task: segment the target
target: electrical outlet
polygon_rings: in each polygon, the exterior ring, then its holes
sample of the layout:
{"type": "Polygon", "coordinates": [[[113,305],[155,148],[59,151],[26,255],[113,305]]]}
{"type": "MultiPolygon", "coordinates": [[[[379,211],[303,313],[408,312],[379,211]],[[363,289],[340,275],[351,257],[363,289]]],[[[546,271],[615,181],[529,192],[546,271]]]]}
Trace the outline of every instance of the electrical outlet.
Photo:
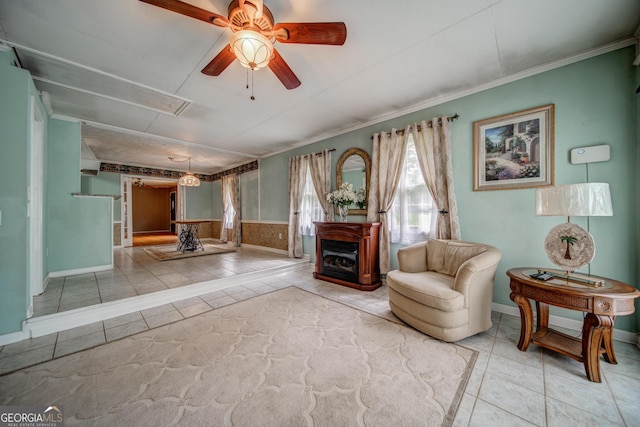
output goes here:
{"type": "Polygon", "coordinates": [[[284,239],[283,238],[283,234],[281,233],[278,234],[280,240],[284,239]]]}

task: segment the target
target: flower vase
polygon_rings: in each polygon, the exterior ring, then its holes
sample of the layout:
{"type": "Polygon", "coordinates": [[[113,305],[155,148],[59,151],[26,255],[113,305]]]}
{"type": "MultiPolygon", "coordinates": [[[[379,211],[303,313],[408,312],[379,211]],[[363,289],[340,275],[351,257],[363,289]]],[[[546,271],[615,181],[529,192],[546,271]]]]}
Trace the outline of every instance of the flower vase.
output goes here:
{"type": "Polygon", "coordinates": [[[338,211],[340,219],[340,222],[347,222],[348,208],[346,205],[338,205],[338,211]]]}

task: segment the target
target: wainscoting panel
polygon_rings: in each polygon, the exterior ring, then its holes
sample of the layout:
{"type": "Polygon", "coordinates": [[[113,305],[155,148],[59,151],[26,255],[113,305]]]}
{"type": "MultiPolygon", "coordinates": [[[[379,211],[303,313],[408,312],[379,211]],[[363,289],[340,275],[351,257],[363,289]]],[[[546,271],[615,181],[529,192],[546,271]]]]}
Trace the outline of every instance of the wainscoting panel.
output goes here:
{"type": "Polygon", "coordinates": [[[198,230],[200,239],[201,238],[213,238],[211,237],[219,238],[219,232],[217,236],[213,236],[212,233],[212,222],[204,222],[199,224],[199,230],[198,230]]]}
{"type": "MultiPolygon", "coordinates": [[[[265,222],[242,222],[242,243],[287,251],[288,249],[288,224],[285,222],[281,223],[265,222]]],[[[222,220],[212,220],[209,222],[204,222],[199,224],[199,238],[220,238],[222,220]]],[[[121,222],[113,222],[113,242],[114,246],[121,246],[121,222]]],[[[228,230],[228,240],[232,239],[232,230],[228,230]]]]}
{"type": "Polygon", "coordinates": [[[274,223],[252,222],[242,222],[242,243],[243,243],[288,251],[288,223],[274,223]]]}
{"type": "MultiPolygon", "coordinates": [[[[220,239],[222,226],[222,220],[213,220],[208,224],[210,236],[206,236],[217,239],[220,239]]],[[[233,230],[229,229],[227,232],[227,241],[232,241],[233,235],[233,230]]],[[[202,227],[206,224],[201,224],[202,227]]],[[[201,233],[200,235],[202,238],[203,236],[201,233]]]]}
{"type": "MultiPolygon", "coordinates": [[[[222,221],[220,220],[212,220],[210,223],[210,231],[211,235],[208,237],[219,239],[221,234],[221,229],[222,221]]],[[[231,237],[232,233],[230,232],[227,236],[231,237]]]]}

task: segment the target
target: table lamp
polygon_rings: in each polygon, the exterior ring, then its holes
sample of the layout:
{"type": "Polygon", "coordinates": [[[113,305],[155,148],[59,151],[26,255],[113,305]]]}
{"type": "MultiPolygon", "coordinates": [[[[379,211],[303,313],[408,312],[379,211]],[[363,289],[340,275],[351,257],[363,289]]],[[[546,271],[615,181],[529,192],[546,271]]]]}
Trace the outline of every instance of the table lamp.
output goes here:
{"type": "Polygon", "coordinates": [[[536,190],[536,216],[567,216],[567,222],[551,229],[545,240],[545,250],[550,260],[567,272],[567,276],[574,271],[590,263],[595,255],[595,246],[593,238],[589,232],[576,224],[570,222],[570,216],[613,216],[609,186],[608,183],[581,183],[541,188],[536,190]]]}

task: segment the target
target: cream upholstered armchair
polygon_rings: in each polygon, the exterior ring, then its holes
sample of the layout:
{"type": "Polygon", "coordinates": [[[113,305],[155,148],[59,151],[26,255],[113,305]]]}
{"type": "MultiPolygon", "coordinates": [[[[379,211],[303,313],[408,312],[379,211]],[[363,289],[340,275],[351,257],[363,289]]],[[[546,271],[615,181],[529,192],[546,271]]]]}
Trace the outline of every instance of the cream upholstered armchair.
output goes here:
{"type": "Polygon", "coordinates": [[[453,240],[438,240],[434,239],[402,248],[398,252],[399,269],[387,273],[387,280],[390,306],[393,313],[408,324],[429,335],[448,342],[457,341],[486,330],[492,326],[491,317],[491,306],[494,280],[497,266],[501,258],[501,253],[497,248],[483,244],[453,240]]]}

